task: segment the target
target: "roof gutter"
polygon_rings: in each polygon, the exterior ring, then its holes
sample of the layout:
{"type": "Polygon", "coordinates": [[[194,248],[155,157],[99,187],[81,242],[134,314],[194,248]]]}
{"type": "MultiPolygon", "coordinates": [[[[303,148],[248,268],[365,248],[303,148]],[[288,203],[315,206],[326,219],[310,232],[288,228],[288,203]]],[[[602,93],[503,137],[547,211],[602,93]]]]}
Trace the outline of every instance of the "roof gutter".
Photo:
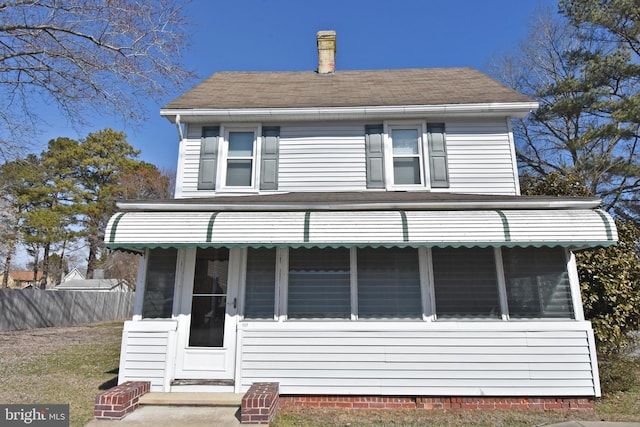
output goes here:
{"type": "Polygon", "coordinates": [[[507,116],[517,118],[523,118],[539,106],[538,102],[492,103],[421,105],[340,107],[271,108],[232,108],[228,109],[186,108],[162,108],[159,114],[174,123],[178,120],[185,122],[223,121],[228,122],[257,121],[275,121],[342,120],[363,120],[424,117],[433,116],[507,116]]]}
{"type": "Polygon", "coordinates": [[[217,203],[213,202],[186,202],[175,198],[175,202],[131,201],[125,201],[117,202],[117,206],[120,210],[129,212],[138,211],[161,211],[184,212],[217,211],[304,211],[308,210],[329,211],[400,210],[482,210],[537,209],[541,210],[558,209],[596,209],[600,204],[600,199],[574,200],[512,201],[444,201],[420,202],[281,202],[230,202],[217,203]]]}

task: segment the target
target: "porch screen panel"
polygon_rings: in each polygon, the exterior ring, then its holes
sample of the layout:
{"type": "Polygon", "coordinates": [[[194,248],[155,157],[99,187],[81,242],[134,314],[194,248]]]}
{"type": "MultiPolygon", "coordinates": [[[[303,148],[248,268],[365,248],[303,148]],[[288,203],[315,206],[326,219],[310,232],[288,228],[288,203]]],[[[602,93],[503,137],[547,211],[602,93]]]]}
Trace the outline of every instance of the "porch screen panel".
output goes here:
{"type": "Polygon", "coordinates": [[[569,280],[566,263],[566,257],[563,248],[529,248],[506,248],[502,249],[509,312],[510,318],[574,318],[569,280]]]}
{"type": "Polygon", "coordinates": [[[434,248],[432,252],[436,313],[439,318],[501,318],[501,311],[495,262],[493,248],[434,248]]]}
{"type": "Polygon", "coordinates": [[[350,256],[349,249],[343,248],[336,249],[301,248],[289,250],[288,312],[288,318],[349,318],[351,313],[350,294],[350,256]]]}
{"type": "Polygon", "coordinates": [[[275,282],[276,266],[276,249],[256,248],[249,248],[248,251],[245,293],[245,302],[244,317],[248,319],[274,319],[275,282]]]}
{"type": "Polygon", "coordinates": [[[357,251],[358,280],[358,317],[367,319],[376,318],[420,318],[422,314],[418,251],[413,248],[392,248],[388,249],[364,248],[357,251]]]}
{"type": "Polygon", "coordinates": [[[143,305],[142,316],[145,318],[171,318],[172,314],[175,281],[177,252],[176,248],[162,249],[158,248],[149,250],[143,300],[143,305]]]}

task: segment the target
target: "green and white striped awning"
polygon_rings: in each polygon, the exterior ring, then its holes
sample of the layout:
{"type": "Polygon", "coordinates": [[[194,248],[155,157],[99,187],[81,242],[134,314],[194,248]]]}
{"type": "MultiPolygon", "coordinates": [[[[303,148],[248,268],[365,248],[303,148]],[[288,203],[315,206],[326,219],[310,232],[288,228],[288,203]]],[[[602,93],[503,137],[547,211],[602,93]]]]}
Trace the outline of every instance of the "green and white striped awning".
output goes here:
{"type": "Polygon", "coordinates": [[[577,248],[613,245],[617,240],[616,224],[608,214],[600,210],[582,209],[539,210],[484,210],[436,211],[432,210],[342,211],[256,211],[186,212],[182,211],[160,212],[128,212],[115,214],[110,220],[106,229],[105,240],[108,247],[115,249],[137,249],[163,247],[315,247],[422,247],[525,246],[560,246],[577,248]]]}

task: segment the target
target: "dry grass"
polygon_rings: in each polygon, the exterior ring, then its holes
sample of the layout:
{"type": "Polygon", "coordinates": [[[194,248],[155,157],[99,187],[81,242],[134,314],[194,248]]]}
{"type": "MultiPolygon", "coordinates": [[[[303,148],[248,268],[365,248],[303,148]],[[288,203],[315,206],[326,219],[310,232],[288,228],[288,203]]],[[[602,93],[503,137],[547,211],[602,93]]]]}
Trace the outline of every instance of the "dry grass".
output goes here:
{"type": "Polygon", "coordinates": [[[70,404],[70,426],[82,426],[92,419],[95,398],[101,391],[114,385],[117,374],[122,326],[123,322],[111,322],[63,328],[49,328],[20,331],[0,332],[0,402],[7,404],[70,404]]]}
{"type": "MultiPolygon", "coordinates": [[[[76,327],[39,329],[26,331],[0,332],[0,403],[70,403],[72,426],[81,426],[92,419],[95,398],[102,390],[115,385],[119,356],[122,322],[111,322],[76,327]]],[[[399,410],[358,410],[282,409],[271,427],[336,426],[443,426],[541,426],[571,420],[640,421],[640,387],[637,383],[634,388],[626,392],[609,394],[598,400],[594,411],[553,412],[545,411],[399,410]]],[[[635,366],[636,375],[640,377],[639,362],[635,366]]]]}
{"type": "Polygon", "coordinates": [[[635,374],[637,380],[632,388],[625,392],[610,393],[597,400],[593,411],[548,411],[526,410],[514,411],[492,410],[360,410],[339,409],[289,408],[280,410],[271,427],[348,427],[377,427],[381,426],[396,427],[438,426],[439,427],[478,426],[498,427],[541,426],[573,420],[592,421],[631,421],[640,422],[640,357],[636,357],[635,363],[630,363],[628,371],[635,374]]]}

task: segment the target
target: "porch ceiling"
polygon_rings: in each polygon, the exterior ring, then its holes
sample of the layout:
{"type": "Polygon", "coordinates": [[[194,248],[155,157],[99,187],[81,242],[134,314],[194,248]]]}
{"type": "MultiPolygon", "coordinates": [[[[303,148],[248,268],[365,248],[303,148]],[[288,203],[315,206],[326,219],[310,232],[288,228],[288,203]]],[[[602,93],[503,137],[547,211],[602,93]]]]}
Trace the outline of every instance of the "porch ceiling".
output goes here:
{"type": "Polygon", "coordinates": [[[432,210],[342,211],[296,211],[248,212],[232,211],[202,212],[127,212],[115,214],[110,220],[106,229],[105,242],[111,249],[133,249],[199,246],[204,247],[400,247],[545,246],[561,246],[573,248],[608,246],[616,243],[617,235],[614,220],[606,213],[597,209],[558,209],[530,210],[494,210],[436,211],[432,210]]]}

